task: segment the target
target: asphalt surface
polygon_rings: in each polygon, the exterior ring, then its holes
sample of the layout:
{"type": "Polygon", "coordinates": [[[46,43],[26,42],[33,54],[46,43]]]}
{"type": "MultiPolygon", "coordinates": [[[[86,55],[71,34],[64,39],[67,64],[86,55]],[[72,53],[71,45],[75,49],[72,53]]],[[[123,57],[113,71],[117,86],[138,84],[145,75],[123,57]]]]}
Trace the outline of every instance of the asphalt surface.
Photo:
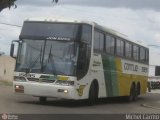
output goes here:
{"type": "Polygon", "coordinates": [[[47,103],[45,104],[41,104],[38,100],[38,98],[30,96],[18,94],[14,94],[11,86],[8,86],[0,85],[0,113],[21,114],[119,114],[124,113],[122,114],[133,113],[148,113],[153,114],[160,113],[160,95],[158,92],[152,93],[148,93],[144,96],[140,96],[137,101],[129,103],[124,101],[123,98],[116,98],[100,99],[95,105],[91,106],[86,105],[85,101],[62,100],[58,99],[49,99],[47,103]]]}

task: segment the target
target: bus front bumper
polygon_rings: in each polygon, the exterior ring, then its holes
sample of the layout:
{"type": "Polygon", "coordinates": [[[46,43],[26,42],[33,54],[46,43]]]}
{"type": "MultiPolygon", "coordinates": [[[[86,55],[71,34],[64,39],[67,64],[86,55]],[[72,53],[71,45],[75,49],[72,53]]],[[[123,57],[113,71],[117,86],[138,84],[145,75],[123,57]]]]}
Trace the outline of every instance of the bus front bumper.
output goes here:
{"type": "Polygon", "coordinates": [[[17,93],[21,93],[34,96],[41,97],[52,97],[66,99],[76,99],[74,100],[80,99],[78,95],[78,93],[75,87],[76,86],[66,86],[50,84],[46,83],[30,82],[13,82],[14,92],[17,93]]]}

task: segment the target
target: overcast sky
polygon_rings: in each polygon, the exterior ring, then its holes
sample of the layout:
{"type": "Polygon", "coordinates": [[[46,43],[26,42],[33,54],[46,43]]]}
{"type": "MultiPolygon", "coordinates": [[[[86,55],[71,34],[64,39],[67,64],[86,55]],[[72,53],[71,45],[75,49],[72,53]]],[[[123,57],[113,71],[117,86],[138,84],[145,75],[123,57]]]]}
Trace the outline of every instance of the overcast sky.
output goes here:
{"type": "MultiPolygon", "coordinates": [[[[18,6],[16,9],[12,8],[11,10],[7,9],[3,10],[0,14],[0,23],[7,23],[11,24],[22,25],[24,20],[31,17],[50,17],[59,16],[72,18],[89,20],[94,21],[100,24],[113,29],[128,36],[128,37],[134,41],[139,41],[149,45],[149,44],[160,45],[160,0],[59,0],[58,5],[52,4],[52,0],[17,0],[16,4],[18,6]]],[[[8,26],[0,24],[0,51],[4,51],[7,54],[9,54],[10,46],[12,40],[18,39],[20,33],[21,27],[16,27],[8,26]]],[[[160,47],[153,50],[159,51],[160,47]]]]}

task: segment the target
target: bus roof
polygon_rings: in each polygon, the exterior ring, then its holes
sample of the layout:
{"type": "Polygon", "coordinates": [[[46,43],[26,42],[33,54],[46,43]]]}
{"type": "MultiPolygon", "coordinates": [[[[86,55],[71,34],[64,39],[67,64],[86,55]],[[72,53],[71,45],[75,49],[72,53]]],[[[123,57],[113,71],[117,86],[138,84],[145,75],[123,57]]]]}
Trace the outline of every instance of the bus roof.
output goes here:
{"type": "Polygon", "coordinates": [[[79,20],[67,18],[57,17],[46,17],[48,18],[44,17],[46,18],[42,17],[37,17],[39,18],[35,17],[37,18],[30,18],[25,21],[35,21],[48,22],[60,22],[73,23],[84,23],[92,25],[94,25],[94,22],[91,21],[79,20]]]}
{"type": "Polygon", "coordinates": [[[126,36],[126,35],[116,31],[117,30],[114,30],[105,26],[100,25],[97,23],[92,21],[82,20],[73,19],[69,18],[57,17],[38,17],[34,18],[30,18],[25,21],[34,21],[49,22],[59,22],[74,23],[84,23],[92,25],[97,28],[111,34],[126,40],[142,46],[148,48],[148,46],[143,43],[140,41],[141,42],[137,41],[134,41],[128,38],[128,36],[126,36]]]}

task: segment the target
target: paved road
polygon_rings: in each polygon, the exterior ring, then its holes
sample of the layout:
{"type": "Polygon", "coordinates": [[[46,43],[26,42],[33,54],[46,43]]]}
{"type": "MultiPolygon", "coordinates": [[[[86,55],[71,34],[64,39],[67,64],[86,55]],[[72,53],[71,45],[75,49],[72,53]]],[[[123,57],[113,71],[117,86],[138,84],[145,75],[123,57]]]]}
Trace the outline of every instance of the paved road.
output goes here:
{"type": "Polygon", "coordinates": [[[146,107],[142,106],[142,104],[153,103],[157,103],[160,99],[160,94],[156,93],[148,93],[144,96],[139,97],[137,101],[132,103],[127,103],[122,100],[122,98],[105,99],[101,99],[96,105],[92,106],[88,106],[82,101],[73,101],[65,100],[49,99],[49,101],[44,105],[39,103],[38,98],[33,97],[24,95],[18,95],[13,93],[12,91],[12,87],[6,86],[0,86],[0,113],[15,113],[13,114],[23,113],[27,114],[32,113],[37,114],[37,113],[41,114],[42,113],[47,114],[45,113],[58,114],[64,114],[62,113],[69,114],[67,113],[74,114],[80,114],[78,113],[85,114],[104,114],[117,113],[115,114],[124,113],[160,113],[160,109],[146,107]]]}

